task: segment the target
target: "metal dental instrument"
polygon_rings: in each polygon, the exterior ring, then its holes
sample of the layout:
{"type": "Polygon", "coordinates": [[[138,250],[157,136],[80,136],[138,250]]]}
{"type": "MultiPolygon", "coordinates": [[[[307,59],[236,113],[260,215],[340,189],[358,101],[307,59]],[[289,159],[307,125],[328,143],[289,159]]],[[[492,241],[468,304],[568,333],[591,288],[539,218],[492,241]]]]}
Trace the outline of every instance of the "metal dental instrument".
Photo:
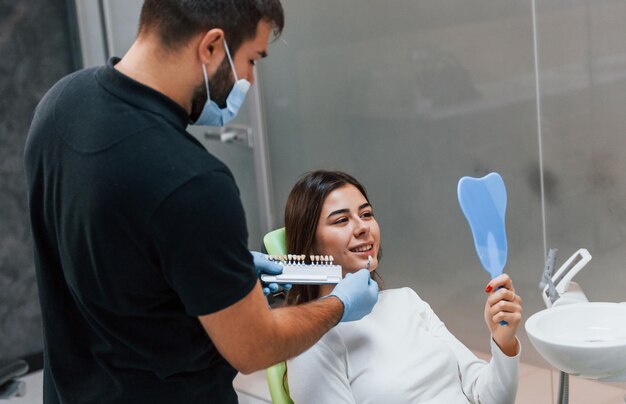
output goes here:
{"type": "Polygon", "coordinates": [[[366,268],[368,271],[369,272],[370,265],[372,260],[372,256],[370,256],[372,255],[368,256],[368,262],[366,268]]]}
{"type": "Polygon", "coordinates": [[[542,291],[551,279],[554,274],[554,266],[556,261],[556,257],[557,249],[551,248],[549,251],[547,259],[545,265],[542,278],[539,285],[540,290],[542,291]]]}
{"type": "Polygon", "coordinates": [[[548,287],[546,291],[547,295],[553,305],[560,296],[556,289],[554,284],[552,280],[554,273],[554,265],[555,267],[557,249],[551,248],[548,255],[541,282],[540,283],[540,288],[543,292],[547,284],[548,287]]]}

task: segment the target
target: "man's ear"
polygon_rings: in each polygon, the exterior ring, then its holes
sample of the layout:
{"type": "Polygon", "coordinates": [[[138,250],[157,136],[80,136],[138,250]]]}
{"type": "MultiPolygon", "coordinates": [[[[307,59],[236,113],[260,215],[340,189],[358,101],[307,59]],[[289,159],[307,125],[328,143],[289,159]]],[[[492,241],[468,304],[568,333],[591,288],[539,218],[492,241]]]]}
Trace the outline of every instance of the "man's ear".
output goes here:
{"type": "Polygon", "coordinates": [[[207,31],[200,39],[198,46],[198,58],[202,64],[211,65],[211,64],[218,65],[222,60],[225,55],[225,52],[223,44],[224,33],[222,29],[217,28],[207,31]]]}

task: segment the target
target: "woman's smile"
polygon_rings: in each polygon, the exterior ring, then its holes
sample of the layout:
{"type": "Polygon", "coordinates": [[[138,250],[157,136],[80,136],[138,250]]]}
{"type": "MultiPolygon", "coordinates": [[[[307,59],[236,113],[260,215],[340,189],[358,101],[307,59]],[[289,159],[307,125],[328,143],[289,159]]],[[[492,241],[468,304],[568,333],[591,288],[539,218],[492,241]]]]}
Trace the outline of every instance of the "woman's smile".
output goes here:
{"type": "Polygon", "coordinates": [[[373,248],[373,243],[367,243],[362,245],[361,245],[350,249],[351,252],[360,253],[368,252],[372,250],[373,248]]]}

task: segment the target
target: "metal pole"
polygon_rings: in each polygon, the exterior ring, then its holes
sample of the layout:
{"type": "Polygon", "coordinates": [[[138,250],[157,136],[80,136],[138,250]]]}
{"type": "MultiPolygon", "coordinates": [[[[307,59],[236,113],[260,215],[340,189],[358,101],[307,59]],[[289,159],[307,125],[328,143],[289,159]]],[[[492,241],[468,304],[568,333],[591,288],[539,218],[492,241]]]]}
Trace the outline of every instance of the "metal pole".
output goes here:
{"type": "Polygon", "coordinates": [[[262,105],[262,97],[260,91],[261,84],[259,78],[259,76],[255,68],[255,76],[256,84],[252,86],[249,93],[250,101],[250,121],[254,138],[253,153],[254,157],[255,173],[257,188],[259,216],[261,234],[265,234],[274,229],[275,225],[273,192],[268,147],[267,135],[264,111],[262,105]]]}
{"type": "Polygon", "coordinates": [[[559,392],[557,404],[569,404],[569,375],[566,373],[561,371],[560,373],[559,392]]]}

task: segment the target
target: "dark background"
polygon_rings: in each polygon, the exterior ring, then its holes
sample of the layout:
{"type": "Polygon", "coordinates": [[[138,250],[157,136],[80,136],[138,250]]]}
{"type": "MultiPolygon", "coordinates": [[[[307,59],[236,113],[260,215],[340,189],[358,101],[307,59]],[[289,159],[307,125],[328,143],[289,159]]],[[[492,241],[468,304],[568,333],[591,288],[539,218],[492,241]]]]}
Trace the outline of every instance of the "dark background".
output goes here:
{"type": "Polygon", "coordinates": [[[23,162],[24,147],[34,110],[39,100],[54,83],[64,76],[80,67],[73,34],[74,21],[73,6],[67,0],[0,0],[0,360],[24,357],[36,362],[43,348],[41,317],[37,291],[23,162]]]}

